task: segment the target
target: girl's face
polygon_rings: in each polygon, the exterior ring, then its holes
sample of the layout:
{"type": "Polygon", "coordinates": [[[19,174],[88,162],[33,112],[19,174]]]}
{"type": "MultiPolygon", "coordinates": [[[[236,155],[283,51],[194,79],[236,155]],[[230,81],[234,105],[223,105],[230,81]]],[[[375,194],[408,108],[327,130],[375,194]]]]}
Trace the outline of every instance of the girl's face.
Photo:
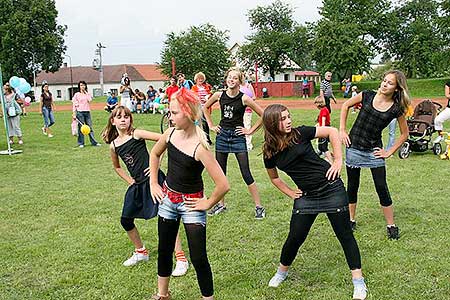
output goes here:
{"type": "Polygon", "coordinates": [[[49,88],[49,86],[48,85],[44,85],[43,89],[44,89],[45,92],[48,92],[49,88]]]}
{"type": "Polygon", "coordinates": [[[124,131],[128,130],[131,125],[131,120],[129,115],[127,115],[125,111],[121,111],[115,115],[112,120],[112,124],[116,127],[117,130],[121,130],[124,131]]]}
{"type": "Polygon", "coordinates": [[[187,116],[181,109],[180,105],[176,99],[172,99],[170,103],[170,120],[178,130],[179,129],[185,128],[186,124],[188,124],[188,122],[192,123],[187,116]]]}
{"type": "Polygon", "coordinates": [[[200,85],[204,83],[204,78],[202,76],[198,76],[197,81],[196,79],[196,84],[200,84],[200,85]]]}
{"type": "Polygon", "coordinates": [[[236,71],[230,71],[226,79],[226,83],[228,87],[228,88],[233,89],[240,86],[239,73],[236,71]]]}
{"type": "Polygon", "coordinates": [[[380,88],[380,92],[381,94],[389,96],[389,95],[393,95],[394,93],[397,89],[397,82],[395,74],[387,74],[381,83],[380,88]]]}
{"type": "Polygon", "coordinates": [[[80,83],[80,89],[81,91],[85,91],[86,89],[86,85],[84,83],[80,83]]]}
{"type": "Polygon", "coordinates": [[[285,110],[281,112],[281,117],[279,123],[279,131],[283,133],[290,133],[292,129],[291,126],[291,116],[289,111],[287,110],[285,110]]]}

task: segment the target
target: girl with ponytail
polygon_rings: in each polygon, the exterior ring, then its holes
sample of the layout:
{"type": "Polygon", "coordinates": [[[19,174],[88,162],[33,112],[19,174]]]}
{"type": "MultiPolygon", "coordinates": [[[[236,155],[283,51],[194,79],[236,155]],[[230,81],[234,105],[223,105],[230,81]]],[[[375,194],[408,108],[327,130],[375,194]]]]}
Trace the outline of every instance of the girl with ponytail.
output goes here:
{"type": "Polygon", "coordinates": [[[206,211],[218,202],[226,193],[229,189],[229,184],[219,165],[209,150],[206,136],[201,126],[202,111],[199,99],[195,93],[185,88],[181,89],[172,95],[170,103],[171,122],[175,125],[167,130],[153,148],[150,155],[151,171],[151,189],[152,197],[160,202],[158,217],[158,234],[159,238],[158,253],[158,292],[152,299],[167,300],[171,298],[169,290],[169,281],[172,270],[172,256],[175,246],[175,241],[181,219],[183,221],[190,251],[190,257],[197,273],[197,278],[203,299],[213,299],[214,292],[212,274],[206,251],[206,211]],[[161,187],[157,180],[160,159],[166,148],[168,153],[168,168],[166,180],[161,187]],[[202,173],[205,167],[215,184],[210,197],[205,197],[203,189],[202,173]]]}

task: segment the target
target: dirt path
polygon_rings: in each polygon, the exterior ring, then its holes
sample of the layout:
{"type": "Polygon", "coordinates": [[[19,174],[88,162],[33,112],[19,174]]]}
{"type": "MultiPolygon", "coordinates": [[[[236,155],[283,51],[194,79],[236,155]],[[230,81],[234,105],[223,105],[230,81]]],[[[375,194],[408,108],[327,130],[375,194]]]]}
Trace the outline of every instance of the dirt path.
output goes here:
{"type": "MultiPolygon", "coordinates": [[[[266,100],[258,99],[257,102],[263,109],[271,104],[281,104],[286,106],[291,109],[301,109],[310,110],[317,109],[313,102],[313,99],[288,99],[290,100],[282,99],[271,99],[266,100]]],[[[90,105],[92,110],[103,110],[105,105],[104,103],[94,103],[90,105]]],[[[345,99],[338,99],[337,104],[331,103],[332,110],[338,110],[345,101],[345,99]]],[[[68,111],[72,110],[72,105],[58,105],[57,108],[58,111],[68,111]]],[[[433,98],[432,100],[439,103],[444,106],[447,104],[447,99],[443,98],[433,98]]],[[[411,99],[414,107],[424,99],[422,98],[411,99]]],[[[27,111],[34,111],[35,113],[39,109],[38,105],[34,105],[27,111]]],[[[214,109],[218,109],[219,105],[215,104],[214,109]]]]}

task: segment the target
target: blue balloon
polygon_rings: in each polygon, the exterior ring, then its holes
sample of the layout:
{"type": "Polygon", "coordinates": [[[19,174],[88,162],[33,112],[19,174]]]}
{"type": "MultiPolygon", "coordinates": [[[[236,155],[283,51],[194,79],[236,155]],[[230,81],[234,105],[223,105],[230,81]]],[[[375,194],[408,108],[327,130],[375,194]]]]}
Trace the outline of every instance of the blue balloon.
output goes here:
{"type": "Polygon", "coordinates": [[[23,83],[19,86],[20,93],[21,91],[24,94],[28,93],[31,89],[31,85],[27,82],[23,83]]]}
{"type": "Polygon", "coordinates": [[[19,87],[20,85],[20,79],[16,76],[12,76],[9,81],[11,87],[14,88],[19,87]]]}
{"type": "Polygon", "coordinates": [[[267,92],[267,88],[264,87],[262,90],[264,93],[267,92]]]}
{"type": "Polygon", "coordinates": [[[25,84],[27,81],[23,78],[19,78],[19,86],[25,84]]]}

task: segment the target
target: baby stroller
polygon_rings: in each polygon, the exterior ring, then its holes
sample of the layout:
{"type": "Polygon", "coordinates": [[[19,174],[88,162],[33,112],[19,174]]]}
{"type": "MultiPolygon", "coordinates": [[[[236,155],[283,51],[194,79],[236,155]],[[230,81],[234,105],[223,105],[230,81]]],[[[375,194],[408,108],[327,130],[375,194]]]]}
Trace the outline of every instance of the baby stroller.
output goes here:
{"type": "Polygon", "coordinates": [[[408,139],[403,143],[398,152],[399,158],[404,159],[408,158],[411,152],[423,152],[432,149],[435,155],[440,155],[442,151],[442,147],[440,143],[433,143],[431,140],[432,135],[435,131],[434,126],[434,120],[439,110],[442,110],[442,105],[436,102],[429,100],[424,100],[415,107],[413,115],[407,122],[409,133],[408,139]]]}

